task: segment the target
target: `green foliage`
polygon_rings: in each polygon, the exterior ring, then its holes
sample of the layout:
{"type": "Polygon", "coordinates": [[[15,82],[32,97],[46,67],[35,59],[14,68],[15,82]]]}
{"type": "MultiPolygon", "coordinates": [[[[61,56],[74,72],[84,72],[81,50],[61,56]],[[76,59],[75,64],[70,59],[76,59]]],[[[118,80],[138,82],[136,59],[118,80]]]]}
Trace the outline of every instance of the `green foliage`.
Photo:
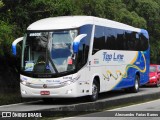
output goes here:
{"type": "Polygon", "coordinates": [[[74,15],[87,15],[96,16],[113,20],[125,23],[139,28],[143,28],[148,30],[150,35],[151,51],[151,61],[156,62],[158,54],[160,57],[160,52],[157,53],[157,51],[160,51],[160,40],[159,42],[160,34],[160,0],[0,0],[0,37],[0,45],[1,49],[0,51],[0,55],[4,55],[4,50],[10,54],[10,50],[11,42],[16,38],[23,35],[29,25],[35,21],[43,18],[59,16],[74,15]]]}
{"type": "Polygon", "coordinates": [[[116,20],[120,21],[127,24],[140,28],[145,28],[146,29],[147,28],[146,21],[145,19],[139,16],[138,15],[137,13],[133,11],[134,12],[130,12],[126,9],[120,9],[118,13],[120,14],[117,14],[117,19],[116,20]]]}
{"type": "Polygon", "coordinates": [[[159,5],[155,2],[152,0],[136,0],[136,6],[135,11],[145,18],[145,19],[150,20],[151,20],[158,16],[159,12],[158,14],[159,9],[159,5]]]}
{"type": "Polygon", "coordinates": [[[3,7],[4,5],[2,1],[3,0],[0,0],[0,7],[3,7]]]}
{"type": "Polygon", "coordinates": [[[159,0],[135,0],[131,2],[128,1],[130,0],[122,0],[127,4],[128,8],[129,9],[135,11],[139,16],[143,17],[146,21],[147,29],[149,32],[150,36],[151,52],[151,62],[155,63],[159,62],[157,60],[160,55],[160,46],[159,48],[160,44],[160,40],[159,42],[160,34],[159,35],[160,31],[160,4],[159,0]]]}
{"type": "Polygon", "coordinates": [[[14,27],[5,22],[0,20],[0,49],[1,47],[0,51],[0,55],[4,55],[4,53],[11,53],[10,50],[11,49],[10,46],[12,42],[13,38],[13,33],[12,32],[13,28],[14,27]]]}

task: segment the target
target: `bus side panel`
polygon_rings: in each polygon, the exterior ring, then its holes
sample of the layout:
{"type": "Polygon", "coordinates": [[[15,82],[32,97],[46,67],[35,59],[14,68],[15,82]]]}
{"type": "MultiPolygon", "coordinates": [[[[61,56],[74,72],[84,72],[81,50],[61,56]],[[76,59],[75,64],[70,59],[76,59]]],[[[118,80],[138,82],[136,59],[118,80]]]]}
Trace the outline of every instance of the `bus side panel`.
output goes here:
{"type": "Polygon", "coordinates": [[[90,52],[91,56],[90,57],[91,66],[90,75],[92,75],[96,74],[100,75],[101,88],[101,92],[109,91],[111,90],[124,88],[133,86],[135,82],[135,78],[136,74],[140,75],[140,83],[141,85],[147,82],[148,81],[149,59],[149,51],[148,49],[149,45],[147,31],[141,31],[139,28],[139,31],[131,31],[120,29],[110,28],[102,26],[95,25],[95,29],[93,41],[91,46],[92,48],[92,52],[90,52]]]}
{"type": "Polygon", "coordinates": [[[126,74],[127,72],[126,76],[123,76],[121,81],[114,87],[114,90],[124,88],[130,87],[134,86],[135,75],[138,74],[136,75],[140,75],[140,85],[142,85],[148,82],[149,78],[149,74],[148,76],[149,70],[149,50],[145,51],[147,52],[138,52],[138,56],[136,60],[133,64],[129,64],[125,67],[129,69],[126,69],[126,74]],[[129,82],[126,82],[127,81],[129,82]]]}
{"type": "Polygon", "coordinates": [[[91,56],[91,69],[89,73],[89,74],[93,75],[96,74],[100,75],[101,88],[101,92],[108,91],[115,89],[125,88],[126,87],[133,86],[134,82],[133,81],[135,77],[135,73],[134,75],[136,69],[143,69],[145,68],[141,68],[137,65],[134,64],[137,62],[138,56],[142,55],[141,54],[141,52],[133,51],[126,51],[108,50],[102,50],[95,53],[95,54],[91,56]]]}

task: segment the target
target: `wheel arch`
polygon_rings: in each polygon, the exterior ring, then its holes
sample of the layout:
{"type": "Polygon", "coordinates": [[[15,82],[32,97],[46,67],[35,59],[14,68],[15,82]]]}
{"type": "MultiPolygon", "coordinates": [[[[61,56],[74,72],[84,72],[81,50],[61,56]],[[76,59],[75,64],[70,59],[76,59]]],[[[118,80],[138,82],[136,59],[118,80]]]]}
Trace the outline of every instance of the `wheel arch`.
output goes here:
{"type": "Polygon", "coordinates": [[[97,74],[93,76],[92,79],[91,83],[92,85],[95,80],[97,82],[99,86],[98,85],[99,89],[99,93],[101,89],[101,88],[100,75],[97,75],[97,74]]]}
{"type": "Polygon", "coordinates": [[[89,100],[93,102],[94,100],[95,102],[98,98],[98,95],[100,91],[100,77],[97,75],[96,75],[92,78],[91,85],[91,94],[89,96],[89,100]]]}
{"type": "Polygon", "coordinates": [[[139,78],[139,85],[141,85],[141,78],[140,71],[137,70],[135,73],[135,77],[138,76],[139,78]]]}
{"type": "Polygon", "coordinates": [[[138,75],[140,79],[140,71],[136,71],[135,74],[136,75],[138,75]]]}
{"type": "Polygon", "coordinates": [[[93,80],[94,83],[94,80],[98,83],[99,87],[99,92],[100,90],[100,77],[99,76],[95,76],[93,80]]]}

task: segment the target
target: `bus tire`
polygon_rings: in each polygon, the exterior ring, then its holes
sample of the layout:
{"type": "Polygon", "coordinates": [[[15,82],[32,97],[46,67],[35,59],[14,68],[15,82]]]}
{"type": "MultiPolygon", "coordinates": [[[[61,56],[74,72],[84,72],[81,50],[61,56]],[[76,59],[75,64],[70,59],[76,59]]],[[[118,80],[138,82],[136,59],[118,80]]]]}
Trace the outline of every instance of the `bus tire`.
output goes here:
{"type": "Polygon", "coordinates": [[[130,88],[130,90],[132,93],[136,93],[139,92],[140,84],[139,85],[140,78],[137,74],[135,78],[134,86],[130,88]]]}
{"type": "Polygon", "coordinates": [[[94,79],[92,86],[92,95],[89,96],[90,100],[91,102],[92,100],[92,102],[97,100],[98,99],[99,89],[99,85],[97,81],[95,80],[94,79]]]}

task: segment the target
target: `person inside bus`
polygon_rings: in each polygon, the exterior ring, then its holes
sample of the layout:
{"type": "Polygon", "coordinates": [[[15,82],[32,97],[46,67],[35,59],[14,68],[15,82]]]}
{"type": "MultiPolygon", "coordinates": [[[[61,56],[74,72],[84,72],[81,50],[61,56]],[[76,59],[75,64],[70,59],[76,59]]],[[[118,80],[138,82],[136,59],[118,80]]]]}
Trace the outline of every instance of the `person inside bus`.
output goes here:
{"type": "Polygon", "coordinates": [[[38,59],[35,65],[34,66],[33,71],[36,73],[44,73],[45,71],[45,57],[42,55],[41,54],[38,58],[38,59]]]}

